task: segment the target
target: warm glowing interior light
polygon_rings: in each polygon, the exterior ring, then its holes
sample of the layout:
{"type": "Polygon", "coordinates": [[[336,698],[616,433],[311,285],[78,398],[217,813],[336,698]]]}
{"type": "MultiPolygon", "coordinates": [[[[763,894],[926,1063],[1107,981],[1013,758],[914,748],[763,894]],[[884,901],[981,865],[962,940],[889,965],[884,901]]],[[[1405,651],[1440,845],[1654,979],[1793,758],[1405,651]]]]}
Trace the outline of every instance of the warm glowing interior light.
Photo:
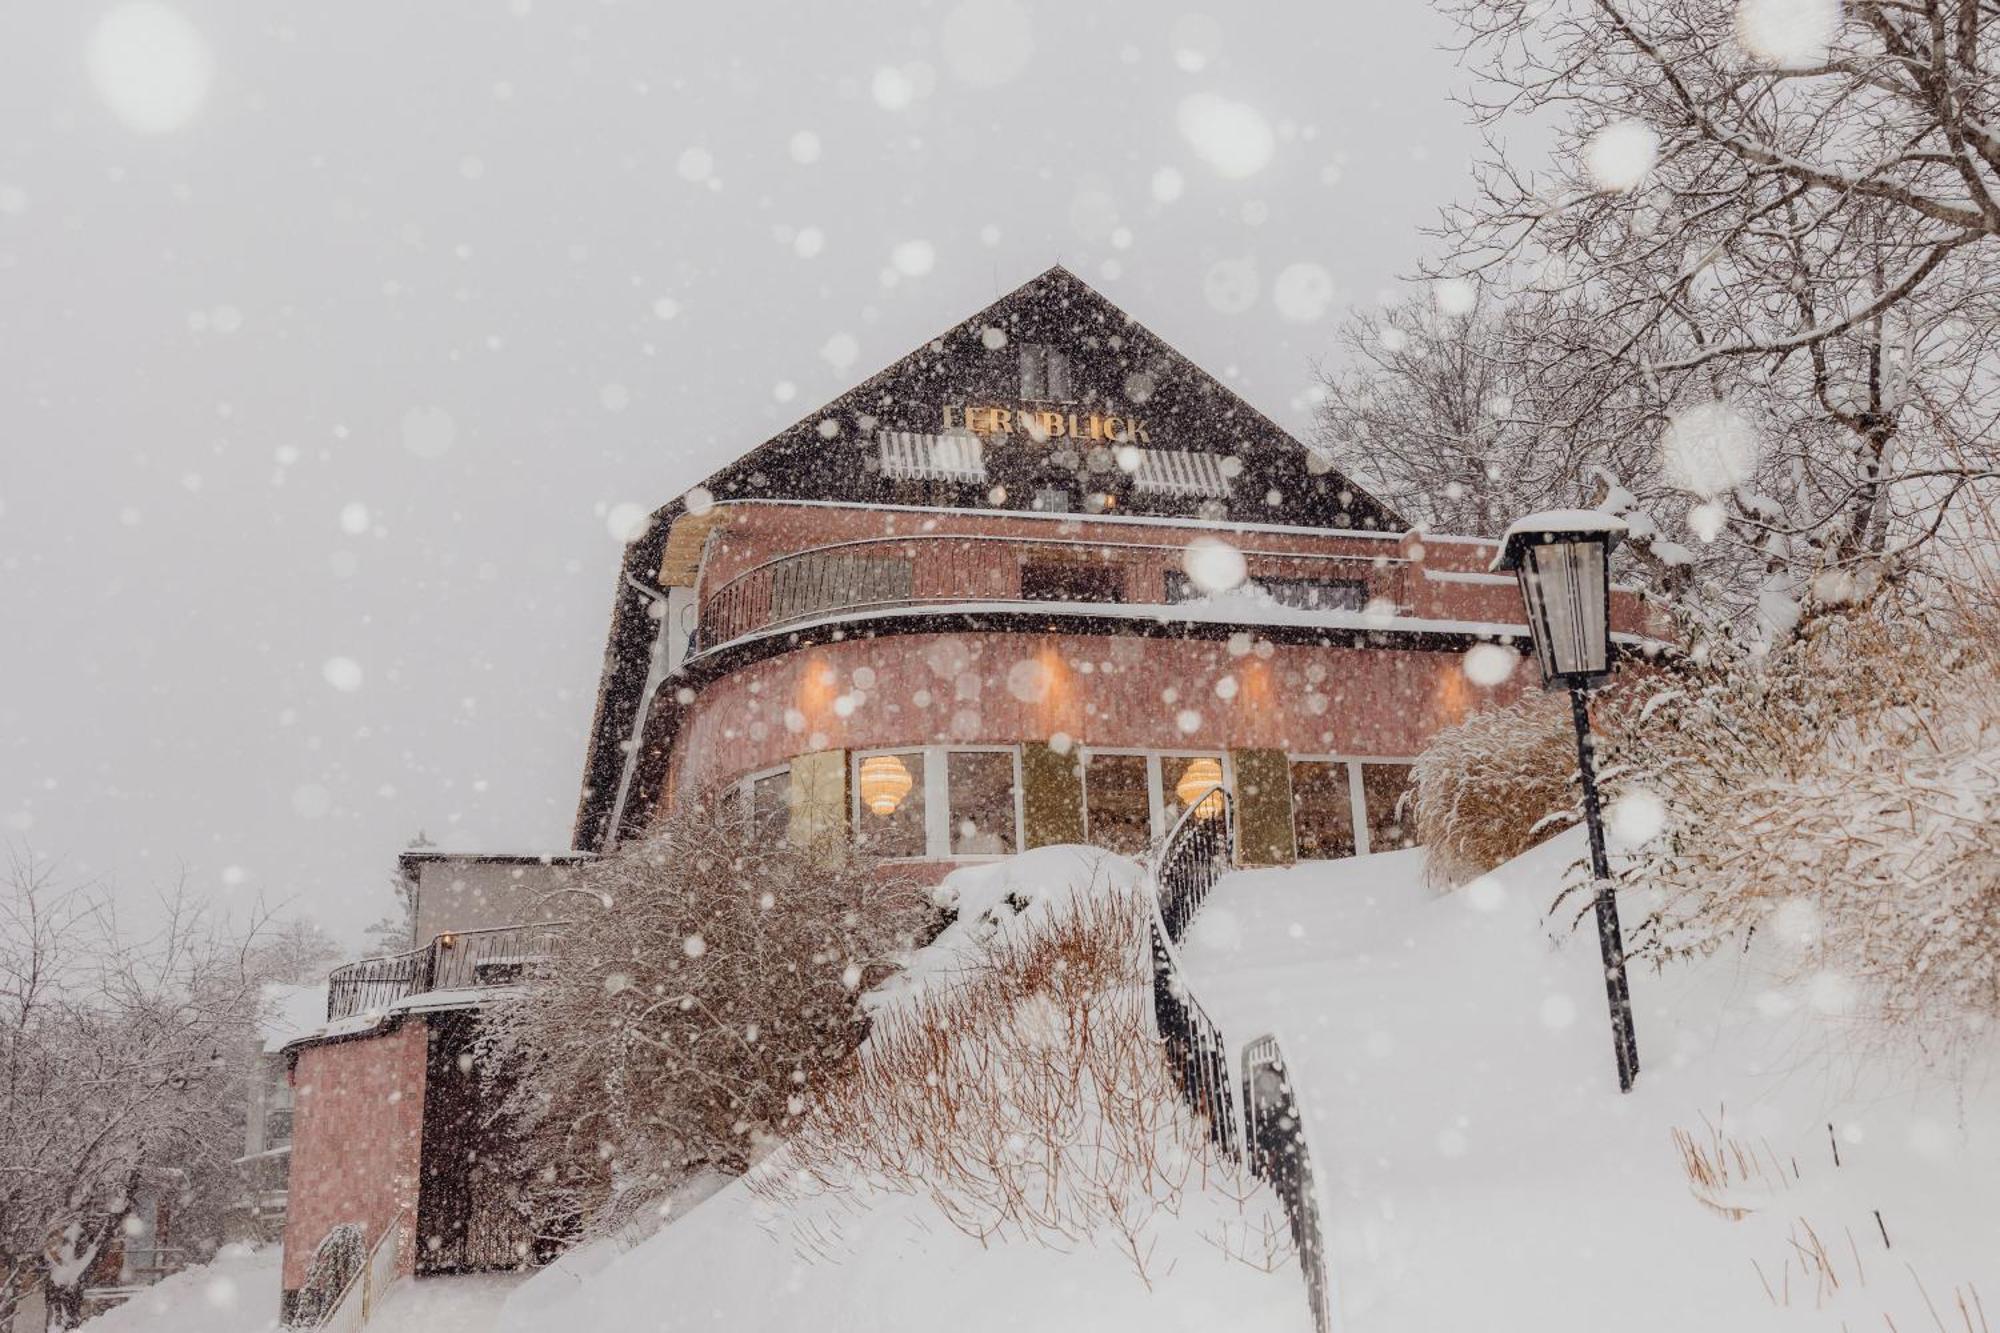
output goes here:
{"type": "Polygon", "coordinates": [[[864,759],[860,767],[860,794],[862,802],[875,815],[885,817],[894,813],[913,787],[913,778],[903,761],[896,755],[878,755],[864,759]]]}
{"type": "Polygon", "coordinates": [[[1196,818],[1211,819],[1223,811],[1224,801],[1220,788],[1223,780],[1221,765],[1216,759],[1204,757],[1191,760],[1174,788],[1183,806],[1196,805],[1196,818]]]}

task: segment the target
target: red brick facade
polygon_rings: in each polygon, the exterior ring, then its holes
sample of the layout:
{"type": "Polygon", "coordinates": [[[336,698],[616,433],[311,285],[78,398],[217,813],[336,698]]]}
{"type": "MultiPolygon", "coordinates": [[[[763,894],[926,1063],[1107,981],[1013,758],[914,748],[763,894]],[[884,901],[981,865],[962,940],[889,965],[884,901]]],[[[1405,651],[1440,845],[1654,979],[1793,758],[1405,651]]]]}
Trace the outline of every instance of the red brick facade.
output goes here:
{"type": "Polygon", "coordinates": [[[289,1293],[303,1284],[314,1250],[332,1228],[346,1222],[360,1223],[371,1244],[402,1210],[399,1273],[413,1272],[428,1030],[422,1018],[406,1018],[382,1033],[308,1046],[299,1051],[292,1074],[296,1106],[289,1202],[284,1239],[282,1286],[289,1293]]]}

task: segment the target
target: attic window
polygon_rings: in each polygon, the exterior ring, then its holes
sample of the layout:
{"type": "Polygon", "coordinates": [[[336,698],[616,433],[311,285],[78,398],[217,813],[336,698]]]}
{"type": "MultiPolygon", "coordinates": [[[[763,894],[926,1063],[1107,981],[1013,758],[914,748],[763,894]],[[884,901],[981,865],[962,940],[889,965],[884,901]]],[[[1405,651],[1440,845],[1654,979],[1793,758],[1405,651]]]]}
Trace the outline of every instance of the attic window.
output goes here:
{"type": "Polygon", "coordinates": [[[1074,400],[1070,362],[1068,356],[1045,344],[1025,344],[1020,351],[1020,396],[1023,400],[1068,402],[1074,400]]]}

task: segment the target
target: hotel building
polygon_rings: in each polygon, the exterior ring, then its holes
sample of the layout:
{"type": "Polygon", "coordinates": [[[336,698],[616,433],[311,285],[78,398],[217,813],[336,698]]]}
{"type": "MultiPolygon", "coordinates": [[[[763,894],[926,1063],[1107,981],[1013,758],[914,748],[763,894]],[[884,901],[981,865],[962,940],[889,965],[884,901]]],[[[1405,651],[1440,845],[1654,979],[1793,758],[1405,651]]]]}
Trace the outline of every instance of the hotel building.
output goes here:
{"type": "MultiPolygon", "coordinates": [[[[459,1270],[508,1261],[515,1251],[461,1178],[468,1091],[457,1063],[480,988],[512,979],[546,930],[545,888],[646,830],[691,793],[731,794],[748,826],[774,838],[845,837],[884,857],[931,870],[1051,844],[1088,843],[1139,856],[1218,781],[1231,790],[1236,856],[1247,865],[1369,854],[1408,845],[1408,765],[1436,730],[1519,691],[1531,670],[1485,685],[1466,674],[1466,652],[1482,642],[1527,651],[1519,594],[1511,577],[1490,573],[1493,541],[1412,532],[1400,516],[1076,277],[1055,267],[943,333],[660,508],[622,559],[571,848],[552,856],[413,858],[421,936],[408,956],[351,965],[334,977],[328,1029],[291,1047],[297,1104],[284,1285],[295,1292],[330,1229],[351,1222],[370,1238],[397,1231],[401,1270],[459,1270]]],[[[1635,596],[1610,591],[1616,643],[1631,652],[1655,632],[1635,596]]]]}

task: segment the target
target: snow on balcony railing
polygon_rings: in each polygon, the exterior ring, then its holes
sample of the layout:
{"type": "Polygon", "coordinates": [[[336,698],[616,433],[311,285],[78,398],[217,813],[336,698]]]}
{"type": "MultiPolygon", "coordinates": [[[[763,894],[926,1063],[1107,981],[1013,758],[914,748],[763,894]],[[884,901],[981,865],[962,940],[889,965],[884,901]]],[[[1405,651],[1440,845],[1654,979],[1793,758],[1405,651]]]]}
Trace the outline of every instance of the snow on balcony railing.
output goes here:
{"type": "Polygon", "coordinates": [[[385,1009],[410,996],[432,992],[459,991],[511,984],[531,974],[532,969],[552,956],[555,941],[565,922],[546,922],[527,925],[442,933],[424,946],[398,954],[362,960],[334,970],[328,981],[327,1017],[330,1022],[385,1009]]]}
{"type": "MultiPolygon", "coordinates": [[[[1167,595],[1167,576],[1182,569],[1186,543],[1037,538],[994,534],[930,533],[837,542],[775,557],[739,573],[701,596],[695,649],[698,653],[753,633],[798,624],[834,613],[971,603],[1157,603],[1167,595]]],[[[1322,579],[1330,588],[1365,583],[1367,595],[1400,607],[1407,603],[1407,563],[1378,555],[1244,549],[1251,580],[1269,576],[1290,588],[1322,579]]]]}

